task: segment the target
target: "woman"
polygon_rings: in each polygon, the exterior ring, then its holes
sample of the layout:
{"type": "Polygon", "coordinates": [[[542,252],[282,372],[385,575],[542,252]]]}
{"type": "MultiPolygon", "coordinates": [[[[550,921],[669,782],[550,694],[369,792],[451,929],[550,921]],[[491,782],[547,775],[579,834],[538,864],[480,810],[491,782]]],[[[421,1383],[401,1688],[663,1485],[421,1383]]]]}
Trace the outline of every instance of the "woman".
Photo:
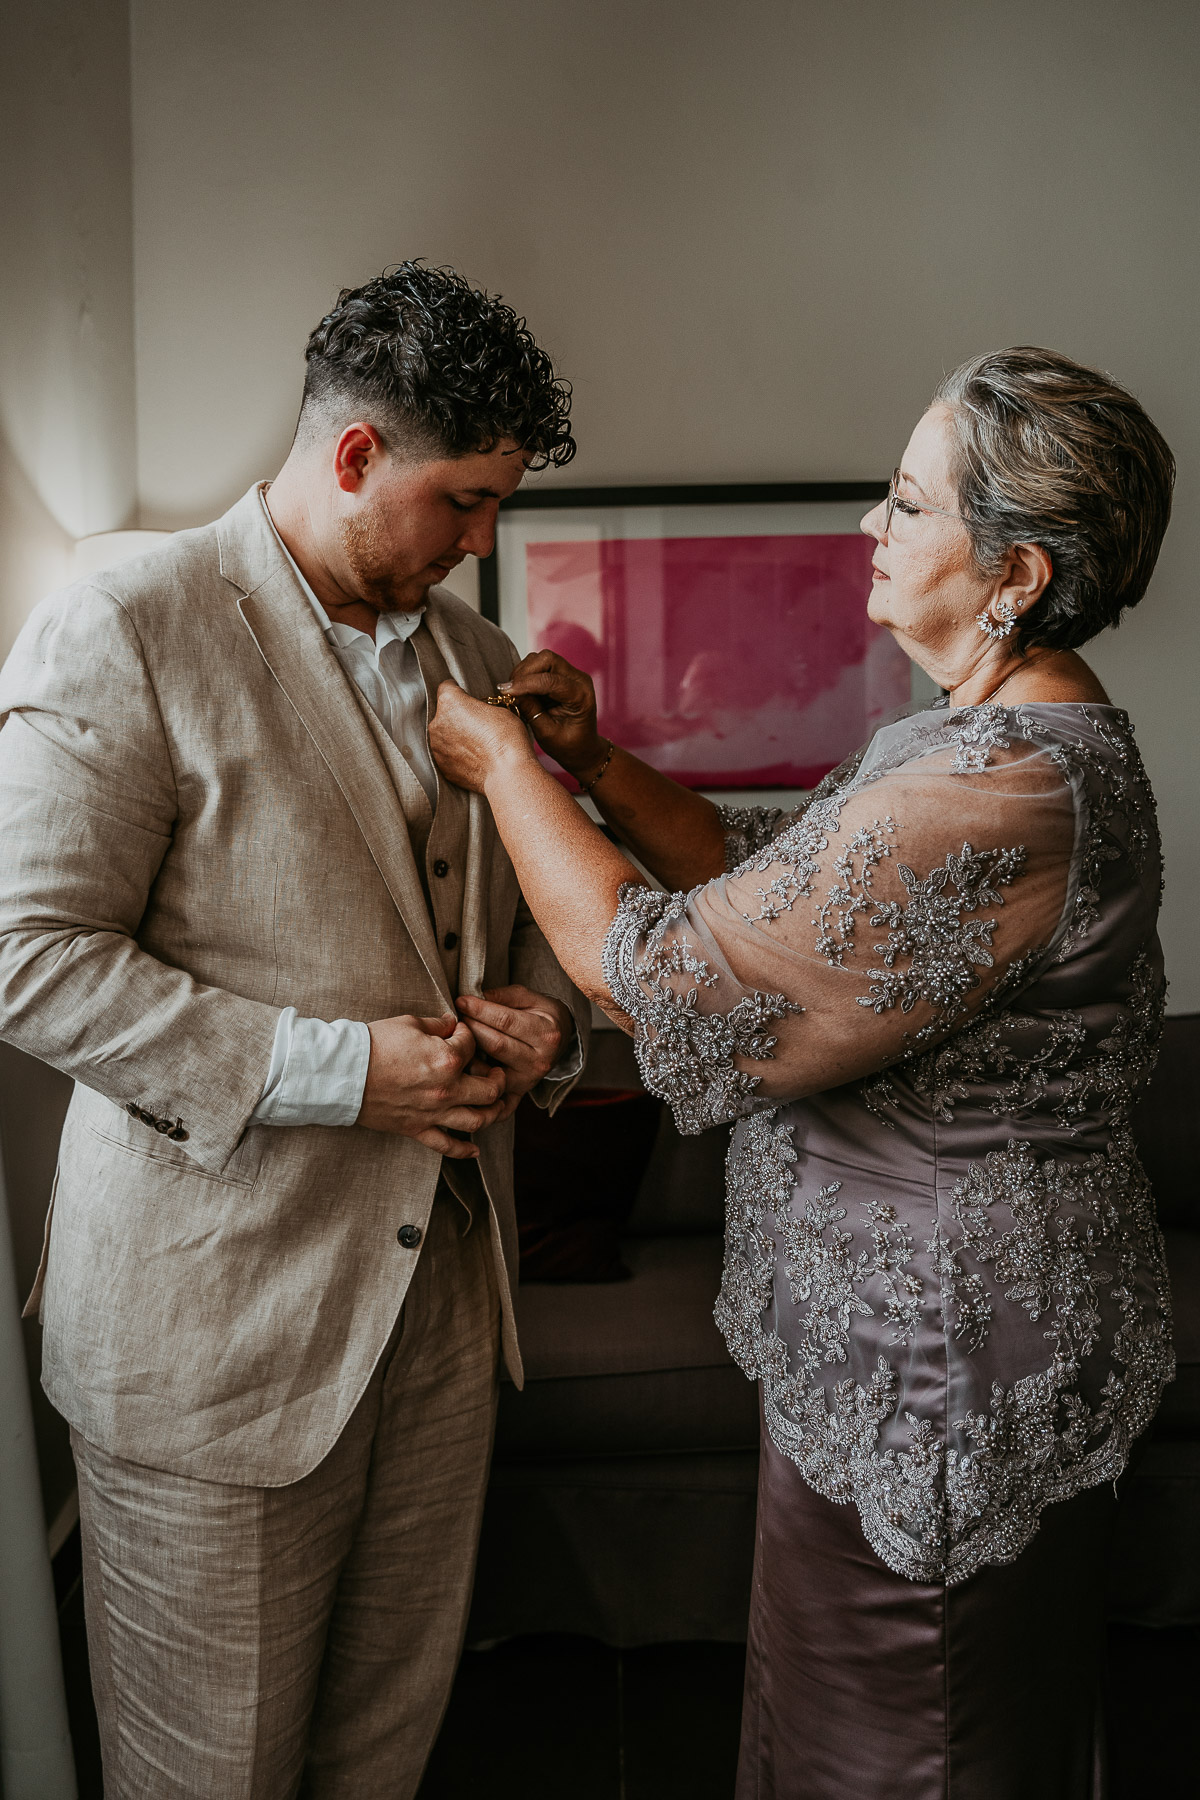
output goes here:
{"type": "Polygon", "coordinates": [[[889,494],[862,522],[877,544],[869,612],[946,691],[948,699],[885,726],[796,813],[713,807],[597,737],[588,681],[547,654],[526,658],[510,684],[540,741],[582,781],[630,850],[674,893],[655,892],[539,765],[519,720],[444,687],[431,737],[444,773],[486,794],[532,910],[574,979],[634,1035],[647,1086],[670,1103],[682,1131],[736,1119],[729,1157],[727,1260],[717,1315],[735,1359],[761,1386],[764,1417],[758,1540],[738,1793],[741,1800],[1062,1800],[1092,1792],[1106,1556],[1116,1478],[1173,1372],[1163,1248],[1130,1130],[1130,1108],[1156,1057],[1164,993],[1156,926],[1161,871],[1153,801],[1129,725],[1076,650],[1143,596],[1169,516],[1173,461],[1138,402],[1107,378],[1048,351],[1019,349],[974,359],[946,380],[914,432],[889,494]]]}

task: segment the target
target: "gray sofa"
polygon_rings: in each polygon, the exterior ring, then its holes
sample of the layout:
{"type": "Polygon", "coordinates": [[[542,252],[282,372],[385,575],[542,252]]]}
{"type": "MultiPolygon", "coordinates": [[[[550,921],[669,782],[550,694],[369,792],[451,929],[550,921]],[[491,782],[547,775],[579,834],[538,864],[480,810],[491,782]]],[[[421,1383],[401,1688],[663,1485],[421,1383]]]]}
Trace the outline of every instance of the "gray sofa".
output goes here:
{"type": "MultiPolygon", "coordinates": [[[[758,1421],[756,1391],[732,1364],[711,1318],[721,1259],[725,1130],[681,1139],[664,1113],[654,1153],[629,1217],[623,1250],[632,1280],[594,1285],[528,1285],[517,1296],[528,1383],[522,1393],[504,1384],[468,1642],[480,1645],[522,1632],[579,1632],[621,1646],[691,1639],[735,1640],[744,1636],[753,1550],[758,1421]]],[[[1179,1369],[1154,1430],[1139,1446],[1121,1485],[1110,1604],[1113,1618],[1143,1627],[1200,1623],[1200,1016],[1169,1019],[1160,1066],[1137,1119],[1139,1141],[1158,1194],[1172,1274],[1179,1369]]],[[[638,1084],[629,1043],[617,1033],[600,1032],[585,1078],[587,1086],[629,1088],[638,1084]]]]}

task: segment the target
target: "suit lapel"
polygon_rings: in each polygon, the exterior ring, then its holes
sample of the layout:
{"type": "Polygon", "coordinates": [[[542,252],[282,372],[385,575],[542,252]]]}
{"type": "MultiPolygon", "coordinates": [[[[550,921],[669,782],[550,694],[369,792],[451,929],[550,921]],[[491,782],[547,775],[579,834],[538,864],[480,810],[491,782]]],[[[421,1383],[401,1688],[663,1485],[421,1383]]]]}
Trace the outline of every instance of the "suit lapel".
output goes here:
{"type": "MultiPolygon", "coordinates": [[[[459,973],[460,992],[481,993],[485,972],[487,944],[487,906],[490,889],[489,866],[495,834],[489,809],[482,795],[473,792],[468,795],[467,833],[459,973]]],[[[435,591],[431,594],[425,623],[445,663],[449,676],[468,693],[482,699],[495,688],[477,645],[470,638],[456,634],[452,614],[435,591]]]]}
{"type": "Polygon", "coordinates": [[[219,523],[223,576],[242,592],[237,607],[267,666],[294,709],[342,793],[436,990],[450,1011],[453,1007],[397,791],[352,685],[325,640],[319,622],[277,544],[256,488],[219,523]]]}

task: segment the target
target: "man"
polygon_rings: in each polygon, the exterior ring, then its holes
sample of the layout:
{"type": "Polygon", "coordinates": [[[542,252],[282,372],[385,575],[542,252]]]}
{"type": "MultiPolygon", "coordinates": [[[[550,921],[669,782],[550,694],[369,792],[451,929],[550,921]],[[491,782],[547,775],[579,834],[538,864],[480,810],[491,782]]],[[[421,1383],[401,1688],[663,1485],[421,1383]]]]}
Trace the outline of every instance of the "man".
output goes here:
{"type": "Polygon", "coordinates": [[[570,460],[569,394],[517,316],[452,273],[406,264],[340,299],[312,335],[297,438],[275,483],[254,488],[214,525],[41,603],[0,677],[0,1031],[13,1043],[75,1077],[43,1263],[44,1385],[71,1425],[79,1474],[89,1641],[109,1799],[412,1795],[438,1728],[461,1645],[491,1442],[500,1338],[511,1375],[521,1380],[510,1298],[516,1270],[509,1115],[524,1092],[545,1106],[579,1073],[587,1028],[583,1005],[530,920],[485,806],[436,777],[425,722],[443,678],[486,696],[516,661],[508,639],[436,585],[466,555],[491,551],[498,505],[530,468],[570,460]]]}

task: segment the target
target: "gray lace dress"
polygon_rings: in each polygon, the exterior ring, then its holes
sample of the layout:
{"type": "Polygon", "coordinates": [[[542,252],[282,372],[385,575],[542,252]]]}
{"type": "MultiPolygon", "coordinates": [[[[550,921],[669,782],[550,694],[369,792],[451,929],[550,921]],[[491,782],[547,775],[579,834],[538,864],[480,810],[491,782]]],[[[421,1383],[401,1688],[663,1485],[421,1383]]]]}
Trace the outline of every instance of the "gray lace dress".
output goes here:
{"type": "MultiPolygon", "coordinates": [[[[1166,1268],[1152,1200],[1130,1133],[1130,1110],[1157,1056],[1164,992],[1156,923],[1162,877],[1153,799],[1125,714],[1108,705],[1050,704],[948,710],[943,703],[884,727],[795,814],[727,809],[728,874],[686,895],[626,887],[605,946],[605,972],[615,1001],[633,1022],[641,1071],[686,1133],[735,1120],[728,1160],[727,1252],[717,1317],[736,1362],[761,1385],[765,1425],[763,1501],[786,1492],[793,1511],[835,1501],[854,1508],[876,1582],[911,1584],[941,1604],[962,1584],[978,1593],[1036,1540],[1043,1511],[1116,1479],[1173,1372],[1166,1268]]],[[[767,1519],[770,1541],[791,1542],[796,1566],[758,1569],[748,1694],[758,1709],[755,1786],[742,1766],[744,1795],[1009,1793],[1009,1786],[952,1785],[935,1743],[954,1734],[932,1689],[927,1766],[909,1790],[891,1765],[879,1785],[821,1777],[807,1748],[804,1774],[787,1775],[783,1698],[762,1725],[763,1644],[779,1637],[770,1610],[821,1613],[825,1731],[830,1678],[852,1696],[846,1729],[870,1736],[868,1678],[852,1683],[831,1664],[829,1591],[814,1595],[803,1530],[786,1540],[767,1519]]],[[[1089,1792],[1058,1774],[1046,1793],[1089,1792]]],[[[947,1655],[943,1616],[928,1641],[947,1655]]]]}

